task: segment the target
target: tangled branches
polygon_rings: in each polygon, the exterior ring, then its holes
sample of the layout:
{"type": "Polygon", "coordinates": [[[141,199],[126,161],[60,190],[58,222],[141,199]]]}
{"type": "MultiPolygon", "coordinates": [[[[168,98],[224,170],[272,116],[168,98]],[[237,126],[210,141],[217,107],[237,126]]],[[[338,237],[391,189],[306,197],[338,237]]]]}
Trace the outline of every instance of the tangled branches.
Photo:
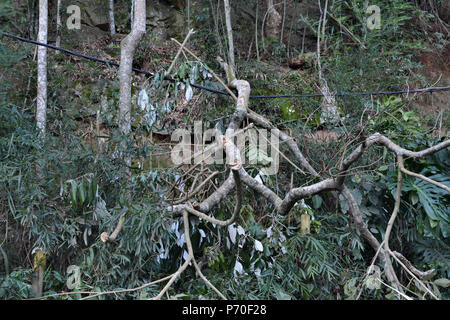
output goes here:
{"type": "MultiPolygon", "coordinates": [[[[432,147],[416,152],[402,148],[386,137],[378,133],[366,137],[363,135],[359,146],[342,161],[338,172],[334,177],[323,179],[313,184],[291,189],[282,199],[273,191],[259,181],[251,177],[241,165],[235,166],[230,175],[218,189],[207,198],[193,207],[191,202],[169,206],[169,210],[175,213],[182,212],[186,226],[186,217],[188,213],[220,226],[226,226],[233,222],[238,214],[241,202],[239,190],[237,193],[236,207],[231,218],[225,221],[220,221],[207,215],[210,211],[231,193],[232,189],[241,190],[241,183],[249,187],[272,203],[280,215],[287,215],[296,203],[307,197],[327,191],[334,191],[340,193],[348,202],[351,215],[361,233],[377,253],[378,258],[384,267],[386,276],[393,289],[399,293],[402,297],[406,297],[390,260],[391,256],[396,260],[415,278],[422,277],[433,272],[433,270],[422,272],[415,268],[404,256],[397,252],[392,252],[389,247],[389,237],[399,209],[401,193],[401,174],[405,173],[417,177],[441,187],[448,191],[447,187],[426,177],[410,172],[403,167],[403,157],[421,158],[444,149],[450,146],[450,140],[444,141],[432,147]],[[344,182],[350,168],[368,149],[375,145],[381,145],[396,154],[399,170],[397,192],[395,207],[387,226],[383,246],[373,235],[363,220],[358,204],[344,182]]],[[[251,90],[247,81],[237,80],[231,68],[222,60],[218,59],[227,74],[229,86],[238,90],[239,94],[236,103],[236,110],[228,127],[227,134],[239,129],[244,118],[250,119],[254,125],[267,129],[275,129],[271,132],[277,135],[282,141],[286,141],[287,145],[294,156],[309,175],[321,179],[319,175],[302,154],[298,146],[290,136],[274,127],[271,123],[262,116],[248,109],[248,97],[251,90]]],[[[238,148],[233,144],[231,140],[227,140],[228,148],[226,148],[227,158],[235,159],[240,157],[238,148]]],[[[187,262],[193,260],[198,272],[200,273],[190,248],[188,259],[172,277],[177,277],[186,267],[187,262]]],[[[437,298],[425,285],[424,287],[432,297],[437,298]]],[[[162,292],[168,289],[166,285],[162,292]]],[[[161,298],[161,292],[156,298],[161,298]]],[[[216,291],[211,284],[206,282],[216,291]]],[[[188,234],[187,228],[184,234],[188,234]]]]}
{"type": "MultiPolygon", "coordinates": [[[[232,68],[219,57],[218,60],[226,73],[229,87],[237,90],[236,109],[227,128],[225,135],[221,135],[217,141],[207,147],[215,150],[224,149],[227,159],[227,163],[231,172],[227,179],[213,192],[205,199],[199,203],[189,200],[195,195],[203,191],[206,185],[217,173],[213,173],[200,183],[180,200],[167,205],[167,209],[175,215],[182,215],[184,224],[184,231],[188,253],[188,257],[175,273],[159,281],[169,281],[154,299],[161,299],[173,283],[192,262],[198,274],[223,300],[227,298],[206,279],[195,259],[189,235],[189,215],[193,215],[206,221],[219,226],[228,226],[236,220],[241,210],[242,202],[242,186],[245,185],[269,201],[280,215],[288,215],[295,204],[304,199],[323,192],[329,191],[342,195],[349,205],[349,211],[359,231],[368,242],[376,253],[374,261],[378,258],[382,266],[391,288],[398,293],[399,297],[408,298],[405,294],[401,284],[392,265],[391,257],[397,261],[410,275],[418,281],[433,298],[437,298],[419,279],[433,272],[433,270],[423,272],[415,268],[401,253],[391,251],[389,244],[390,235],[400,207],[402,174],[410,175],[424,180],[448,191],[448,187],[421,175],[405,169],[403,163],[405,157],[416,159],[435,153],[450,146],[450,140],[446,140],[436,145],[420,151],[410,151],[399,146],[382,134],[376,133],[366,137],[363,131],[360,135],[360,145],[340,162],[337,173],[331,177],[324,178],[318,173],[303,155],[294,139],[271,124],[267,119],[248,108],[248,101],[250,93],[250,86],[248,82],[243,80],[237,80],[232,68]],[[369,229],[364,221],[356,200],[345,184],[345,179],[350,173],[350,168],[367,150],[376,145],[383,146],[397,156],[398,171],[397,190],[394,209],[387,225],[385,235],[381,244],[369,229]],[[300,164],[301,168],[298,168],[302,174],[312,176],[317,182],[309,185],[298,187],[293,187],[282,197],[262,183],[248,174],[242,164],[240,151],[234,142],[235,135],[240,129],[245,118],[249,121],[251,126],[268,129],[282,141],[286,143],[291,153],[300,164]],[[208,215],[215,207],[231,194],[234,189],[236,193],[236,202],[234,210],[230,218],[222,221],[208,215]]],[[[119,225],[113,234],[115,238],[120,230],[119,225]]],[[[182,50],[186,49],[180,44],[182,50]]],[[[121,218],[119,224],[124,222],[121,218]]],[[[192,55],[191,51],[185,51],[192,55]]]]}

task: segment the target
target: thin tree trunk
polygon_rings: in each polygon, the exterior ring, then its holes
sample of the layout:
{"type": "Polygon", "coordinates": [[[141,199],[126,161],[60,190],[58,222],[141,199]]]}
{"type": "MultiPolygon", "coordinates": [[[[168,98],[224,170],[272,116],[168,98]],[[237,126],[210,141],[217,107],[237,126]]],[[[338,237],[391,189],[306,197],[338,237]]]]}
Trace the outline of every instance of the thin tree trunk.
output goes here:
{"type": "MultiPolygon", "coordinates": [[[[119,71],[120,89],[119,118],[119,128],[122,134],[128,135],[131,130],[131,90],[132,68],[133,57],[136,49],[142,37],[145,33],[146,27],[146,0],[134,0],[134,23],[131,32],[121,41],[121,58],[119,71]]],[[[127,165],[129,165],[131,161],[126,158],[127,165]]]]}
{"type": "MultiPolygon", "coordinates": [[[[47,86],[47,52],[46,47],[40,46],[38,48],[38,64],[37,68],[38,72],[37,79],[37,96],[36,119],[36,123],[37,127],[40,131],[39,135],[42,139],[45,137],[46,125],[47,86]]],[[[41,250],[39,248],[37,257],[35,256],[34,272],[32,280],[32,291],[38,296],[42,295],[43,287],[43,276],[44,268],[41,262],[45,260],[41,250]]],[[[38,41],[47,44],[48,20],[48,0],[39,0],[39,20],[38,41]]],[[[43,176],[41,167],[37,165],[37,174],[40,178],[43,176]]]]}
{"type": "Polygon", "coordinates": [[[317,29],[317,43],[316,47],[317,53],[318,74],[319,78],[319,82],[323,81],[322,80],[322,71],[320,59],[320,45],[321,27],[323,14],[320,3],[320,0],[318,0],[318,4],[320,11],[319,23],[317,29]]]}
{"type": "Polygon", "coordinates": [[[218,12],[219,10],[220,2],[218,3],[217,8],[217,13],[214,12],[215,10],[212,0],[208,0],[210,1],[212,17],[214,22],[215,29],[215,33],[217,41],[219,48],[220,55],[223,56],[225,55],[225,49],[224,49],[220,35],[219,28],[219,16],[218,12]]]}
{"type": "Polygon", "coordinates": [[[234,45],[233,38],[231,21],[229,0],[224,0],[225,16],[226,21],[227,33],[229,46],[229,53],[228,55],[229,63],[234,71],[235,69],[234,49],[234,45]]]}
{"type": "MultiPolygon", "coordinates": [[[[191,13],[191,5],[190,0],[187,0],[187,18],[188,30],[191,30],[191,21],[190,23],[191,17],[190,18],[191,13]]],[[[188,32],[189,34],[189,31],[188,32]]]]}
{"type": "Polygon", "coordinates": [[[259,5],[259,1],[257,1],[256,6],[255,29],[255,36],[256,52],[258,62],[260,60],[259,51],[258,34],[258,17],[259,5]]]}
{"type": "MultiPolygon", "coordinates": [[[[287,48],[288,58],[290,58],[292,57],[291,52],[291,48],[290,43],[291,45],[291,39],[293,24],[294,20],[296,20],[295,17],[295,13],[297,13],[298,3],[296,2],[294,9],[294,14],[292,17],[289,32],[288,43],[287,48]]],[[[302,45],[302,52],[303,54],[303,49],[305,33],[305,27],[304,29],[302,45]]]]}
{"type": "Polygon", "coordinates": [[[328,0],[325,1],[325,7],[323,12],[322,10],[320,0],[318,0],[318,4],[321,14],[319,19],[319,23],[317,31],[317,59],[319,80],[321,91],[324,95],[321,106],[322,110],[320,118],[320,123],[327,123],[336,124],[339,122],[340,118],[336,104],[335,96],[332,95],[328,86],[326,79],[323,77],[320,59],[321,51],[321,34],[325,36],[325,31],[326,19],[328,7],[328,0]]]}
{"type": "Polygon", "coordinates": [[[114,0],[109,0],[109,18],[110,34],[112,38],[114,38],[116,34],[116,30],[114,14],[114,0]]]}
{"type": "Polygon", "coordinates": [[[36,16],[35,11],[37,3],[36,1],[32,1],[30,4],[30,1],[27,1],[28,19],[29,23],[28,28],[28,34],[30,38],[34,37],[36,33],[36,16]]]}
{"type": "Polygon", "coordinates": [[[43,289],[44,285],[44,274],[46,266],[46,256],[44,252],[39,248],[37,250],[33,250],[34,252],[33,274],[31,279],[32,285],[32,292],[38,297],[42,296],[43,289]]]}
{"type": "Polygon", "coordinates": [[[281,29],[280,42],[280,46],[283,42],[284,34],[284,29],[286,17],[286,0],[283,0],[283,13],[281,29]]]}
{"type": "MultiPolygon", "coordinates": [[[[46,125],[46,116],[47,94],[47,51],[46,47],[40,46],[38,48],[38,63],[37,70],[38,74],[37,85],[37,97],[36,120],[37,126],[40,131],[41,137],[45,137],[46,125]]],[[[39,23],[38,40],[39,42],[47,44],[48,15],[48,0],[39,0],[39,23]]]]}
{"type": "Polygon", "coordinates": [[[131,7],[130,18],[131,22],[131,26],[132,28],[134,24],[134,20],[135,4],[135,0],[131,0],[131,7]]]}
{"type": "Polygon", "coordinates": [[[282,20],[281,16],[275,8],[273,2],[273,0],[267,0],[268,13],[267,22],[267,34],[277,40],[280,34],[280,28],[282,21],[282,20]]]}
{"type": "Polygon", "coordinates": [[[58,0],[57,3],[57,11],[56,15],[57,21],[57,29],[56,46],[59,47],[60,47],[61,41],[61,17],[60,12],[61,4],[61,0],[58,0]]]}

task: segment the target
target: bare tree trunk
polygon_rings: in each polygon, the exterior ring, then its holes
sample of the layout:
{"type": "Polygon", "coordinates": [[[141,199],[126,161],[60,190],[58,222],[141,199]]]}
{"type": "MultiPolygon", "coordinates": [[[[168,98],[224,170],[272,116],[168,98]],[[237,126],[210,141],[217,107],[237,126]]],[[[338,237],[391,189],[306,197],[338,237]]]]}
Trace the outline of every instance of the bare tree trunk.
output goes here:
{"type": "Polygon", "coordinates": [[[320,59],[321,45],[321,34],[325,36],[325,31],[326,19],[328,7],[328,0],[326,0],[325,5],[324,11],[322,11],[320,0],[318,0],[318,4],[321,14],[319,19],[319,23],[317,31],[317,60],[319,72],[319,77],[320,87],[321,91],[324,95],[321,106],[322,110],[320,118],[320,122],[323,123],[337,124],[340,120],[340,118],[335,98],[331,93],[328,86],[326,79],[323,77],[320,59]]]}
{"type": "Polygon", "coordinates": [[[46,256],[43,251],[39,248],[33,250],[34,254],[33,273],[31,281],[32,283],[32,291],[38,298],[42,295],[44,284],[43,279],[44,281],[44,274],[46,266],[46,256]]]}
{"type": "MultiPolygon", "coordinates": [[[[47,93],[47,51],[46,47],[40,46],[38,48],[38,63],[37,70],[38,68],[37,91],[37,97],[36,120],[37,126],[40,131],[41,137],[45,137],[46,125],[46,115],[47,93]]],[[[39,0],[39,22],[38,41],[42,43],[47,43],[48,15],[48,0],[39,0]]]]}
{"type": "Polygon", "coordinates": [[[286,17],[286,0],[283,0],[283,13],[281,29],[280,42],[280,46],[283,42],[284,34],[284,29],[286,17]]]}
{"type": "Polygon", "coordinates": [[[225,56],[225,50],[222,43],[219,30],[219,16],[218,11],[219,13],[220,1],[218,4],[216,9],[217,11],[217,13],[214,12],[215,10],[212,0],[208,0],[210,1],[212,18],[213,18],[215,29],[215,34],[219,48],[220,56],[225,56]]]}
{"type": "Polygon", "coordinates": [[[256,4],[255,23],[255,36],[256,52],[258,62],[260,60],[259,51],[258,34],[258,16],[259,2],[258,0],[256,4]]]}
{"type": "Polygon", "coordinates": [[[233,38],[231,21],[229,0],[224,0],[225,16],[226,21],[227,33],[229,45],[229,53],[228,55],[229,63],[234,71],[235,69],[234,49],[234,45],[233,38]]]}
{"type": "Polygon", "coordinates": [[[114,14],[114,0],[109,0],[109,18],[110,34],[112,38],[114,38],[116,34],[116,30],[114,14]]]}
{"type": "Polygon", "coordinates": [[[57,3],[57,11],[56,15],[57,21],[57,29],[56,46],[59,47],[60,47],[61,41],[61,17],[60,12],[61,4],[61,0],[58,0],[57,3]]]}
{"type": "Polygon", "coordinates": [[[134,20],[135,4],[135,0],[131,0],[131,10],[130,14],[131,26],[135,25],[134,24],[134,20]]]}
{"type": "Polygon", "coordinates": [[[274,7],[273,0],[267,0],[268,13],[267,24],[267,35],[270,36],[274,37],[274,39],[278,39],[280,32],[280,28],[282,21],[281,15],[278,12],[274,7]]]}
{"type": "Polygon", "coordinates": [[[187,18],[188,30],[191,30],[191,5],[190,0],[187,0],[187,18]]]}
{"type": "MultiPolygon", "coordinates": [[[[136,49],[142,37],[145,33],[146,27],[146,0],[134,0],[134,23],[131,32],[121,41],[121,58],[119,71],[120,87],[119,119],[119,128],[122,134],[129,134],[131,127],[131,87],[132,67],[133,57],[136,49]]],[[[128,165],[131,163],[130,159],[125,159],[128,165]]]]}
{"type": "Polygon", "coordinates": [[[28,24],[28,29],[27,31],[30,38],[35,36],[36,26],[36,18],[35,11],[37,3],[36,1],[32,1],[30,4],[30,1],[27,1],[27,15],[29,23],[28,24]]]}

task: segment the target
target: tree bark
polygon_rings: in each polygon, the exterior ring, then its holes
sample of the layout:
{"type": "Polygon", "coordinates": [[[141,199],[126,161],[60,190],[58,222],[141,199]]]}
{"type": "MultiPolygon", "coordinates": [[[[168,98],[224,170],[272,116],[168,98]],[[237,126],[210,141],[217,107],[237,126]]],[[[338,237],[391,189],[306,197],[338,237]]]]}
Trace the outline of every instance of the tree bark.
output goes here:
{"type": "MultiPolygon", "coordinates": [[[[281,198],[267,186],[249,175],[240,161],[240,151],[228,137],[240,127],[243,120],[247,117],[259,126],[268,129],[272,129],[274,134],[284,141],[294,140],[279,130],[275,130],[272,124],[261,116],[248,109],[248,99],[250,92],[250,86],[247,81],[237,80],[232,68],[218,57],[219,62],[227,74],[228,86],[238,90],[238,98],[236,102],[236,109],[227,128],[224,146],[227,156],[227,162],[233,170],[234,175],[238,174],[240,182],[230,174],[224,183],[206,199],[199,203],[187,201],[183,204],[168,205],[167,209],[175,214],[188,212],[212,223],[224,225],[214,218],[207,215],[215,206],[228,197],[234,187],[241,182],[272,203],[278,214],[285,215],[301,200],[326,191],[340,192],[349,205],[349,211],[358,230],[374,249],[379,260],[384,269],[386,277],[395,290],[404,297],[409,298],[402,293],[401,285],[396,275],[390,259],[391,252],[387,244],[390,231],[398,208],[400,196],[399,192],[396,201],[396,208],[387,228],[383,247],[371,232],[364,220],[355,198],[345,184],[345,178],[350,175],[349,168],[360,158],[364,152],[374,145],[382,145],[394,153],[401,159],[401,156],[413,158],[420,158],[442,150],[450,146],[450,139],[428,148],[420,151],[413,151],[402,148],[386,137],[378,133],[373,134],[368,137],[361,135],[361,144],[342,161],[339,167],[339,172],[332,177],[323,179],[313,184],[291,189],[281,198]],[[229,159],[233,159],[230,164],[229,159]]],[[[311,175],[320,179],[321,177],[302,155],[298,147],[287,144],[301,164],[311,175]]],[[[303,224],[303,233],[308,233],[307,220],[303,224]]],[[[428,271],[418,275],[429,275],[434,271],[428,271]]],[[[409,266],[407,272],[418,272],[409,266]]],[[[403,166],[399,165],[399,176],[403,166]]],[[[302,217],[304,221],[309,217],[302,217]]],[[[393,256],[397,259],[398,253],[393,256]]]]}
{"type": "MultiPolygon", "coordinates": [[[[119,113],[119,130],[124,135],[128,135],[131,130],[131,95],[132,69],[133,57],[136,49],[141,39],[145,33],[146,27],[146,0],[135,0],[133,5],[134,9],[134,17],[131,31],[121,42],[121,58],[119,70],[120,90],[119,113]]],[[[125,143],[122,143],[120,152],[128,168],[131,166],[131,160],[129,156],[124,155],[125,148],[125,143]]],[[[130,175],[130,170],[127,168],[127,174],[130,175]]]]}
{"type": "Polygon", "coordinates": [[[33,273],[31,281],[32,283],[32,292],[39,298],[42,294],[44,286],[44,274],[46,266],[46,256],[44,252],[39,248],[38,248],[34,250],[33,249],[34,258],[33,269],[33,273]]]}
{"type": "Polygon", "coordinates": [[[110,34],[112,38],[114,38],[116,34],[116,30],[114,14],[114,0],[109,0],[109,18],[110,34]]]}
{"type": "MultiPolygon", "coordinates": [[[[324,10],[322,11],[320,0],[318,0],[318,6],[320,10],[321,14],[319,19],[319,23],[317,31],[317,61],[319,72],[319,79],[321,92],[324,94],[321,105],[322,110],[320,118],[320,124],[326,123],[337,124],[340,120],[340,118],[335,97],[331,93],[326,80],[322,75],[322,71],[320,59],[321,51],[321,34],[325,37],[325,30],[326,20],[328,8],[328,0],[326,0],[324,10]]],[[[324,38],[323,41],[327,41],[324,38]]]]}
{"type": "Polygon", "coordinates": [[[267,0],[268,15],[267,20],[267,35],[273,37],[274,39],[278,39],[279,37],[282,20],[281,16],[275,8],[273,2],[273,0],[267,0]]]}
{"type": "Polygon", "coordinates": [[[56,46],[59,47],[60,47],[61,41],[61,17],[60,12],[61,4],[61,0],[58,0],[57,3],[57,12],[56,16],[57,20],[57,29],[56,46]]]}
{"type": "Polygon", "coordinates": [[[134,24],[134,20],[135,8],[135,0],[131,0],[131,7],[130,14],[131,26],[135,25],[134,24]]]}
{"type": "MultiPolygon", "coordinates": [[[[46,116],[47,94],[47,49],[43,46],[38,46],[38,63],[37,70],[38,74],[37,85],[37,98],[36,119],[37,127],[40,131],[41,137],[45,137],[46,127],[46,116]]],[[[47,44],[48,15],[48,0],[39,0],[39,23],[38,40],[39,42],[47,44]]]]}
{"type": "Polygon", "coordinates": [[[121,59],[119,71],[120,87],[119,125],[121,133],[128,134],[131,129],[131,87],[132,67],[133,57],[138,44],[145,32],[146,24],[146,5],[145,0],[135,0],[134,23],[132,26],[132,31],[121,41],[121,59]]]}
{"type": "Polygon", "coordinates": [[[234,72],[235,68],[234,49],[234,45],[233,38],[231,21],[230,8],[229,0],[224,0],[225,16],[227,32],[229,48],[228,58],[229,62],[234,72]]]}

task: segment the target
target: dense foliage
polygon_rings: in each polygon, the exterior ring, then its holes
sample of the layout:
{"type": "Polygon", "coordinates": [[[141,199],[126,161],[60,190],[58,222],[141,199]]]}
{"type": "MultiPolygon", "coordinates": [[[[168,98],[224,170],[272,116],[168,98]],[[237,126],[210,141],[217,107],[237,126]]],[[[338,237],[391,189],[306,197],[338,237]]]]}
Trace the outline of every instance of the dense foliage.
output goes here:
{"type": "MultiPolygon", "coordinates": [[[[167,148],[153,143],[151,132],[157,124],[168,123],[159,133],[177,127],[181,121],[190,125],[196,120],[203,120],[205,126],[224,128],[234,108],[232,101],[215,95],[192,92],[190,81],[218,88],[209,71],[220,69],[212,58],[204,63],[186,61],[177,66],[175,83],[169,84],[161,80],[168,65],[162,60],[157,75],[143,86],[133,88],[133,93],[141,98],[147,95],[156,111],[156,120],[149,116],[149,111],[136,104],[132,135],[124,138],[117,130],[118,79],[114,77],[101,90],[92,85],[91,78],[103,75],[102,66],[85,62],[80,72],[61,54],[49,54],[49,69],[54,64],[59,72],[49,72],[48,134],[44,141],[38,137],[34,116],[36,73],[36,63],[33,59],[34,47],[1,38],[0,46],[0,299],[31,298],[32,250],[41,247],[47,257],[43,295],[67,291],[105,291],[135,288],[173,273],[183,263],[186,252],[181,218],[168,212],[163,201],[182,172],[167,163],[167,148]],[[100,233],[112,230],[122,216],[126,219],[118,241],[102,243],[100,233]],[[126,179],[127,167],[115,150],[124,143],[133,159],[132,178],[126,179]],[[177,100],[180,95],[188,101],[197,100],[191,109],[178,110],[177,100]],[[68,289],[74,265],[79,268],[80,280],[68,289]],[[99,120],[106,128],[100,136],[106,141],[100,145],[95,127],[99,120]],[[70,79],[77,72],[88,75],[84,78],[70,79]]],[[[374,254],[353,223],[345,199],[334,204],[328,192],[304,200],[312,219],[311,234],[301,235],[299,208],[284,217],[277,215],[272,205],[250,189],[246,189],[239,219],[231,226],[224,228],[191,218],[191,236],[196,256],[206,277],[226,296],[233,299],[353,299],[360,294],[362,299],[396,298],[389,288],[368,282],[365,274],[374,254]]],[[[330,13],[366,46],[347,46],[348,36],[330,22],[322,36],[327,41],[328,53],[322,57],[322,69],[332,91],[397,90],[407,82],[428,86],[427,78],[417,74],[421,67],[414,55],[434,45],[447,46],[446,39],[421,27],[434,21],[433,16],[419,9],[411,2],[393,0],[385,7],[385,1],[370,1],[383,7],[383,24],[380,30],[364,29],[364,1],[331,1],[330,13]]],[[[409,150],[420,150],[444,140],[428,123],[434,124],[435,114],[421,115],[408,97],[369,97],[343,96],[336,101],[345,120],[336,130],[346,138],[322,143],[309,140],[304,134],[317,131],[319,99],[280,99],[251,101],[250,107],[265,115],[282,129],[290,130],[310,158],[326,174],[333,171],[342,157],[359,145],[353,139],[358,124],[364,123],[367,134],[381,132],[409,150]]],[[[400,217],[394,227],[391,248],[403,253],[420,270],[436,269],[434,277],[426,280],[440,298],[448,299],[449,258],[450,196],[443,190],[414,177],[404,177],[400,217]]],[[[371,231],[381,243],[395,200],[397,173],[393,156],[382,147],[375,147],[363,155],[347,182],[371,231]]],[[[307,70],[280,72],[276,66],[282,59],[288,59],[286,47],[275,43],[269,59],[265,61],[237,59],[238,75],[250,82],[253,94],[308,93],[317,92],[317,64],[311,63],[307,70]]],[[[448,149],[421,160],[406,160],[406,167],[450,186],[450,157],[448,149]]],[[[216,295],[189,267],[169,291],[170,298],[215,299],[216,295]]],[[[156,284],[139,290],[98,296],[97,299],[143,299],[155,296],[164,285],[156,284]]],[[[283,194],[291,180],[292,166],[282,160],[280,174],[266,177],[266,184],[283,194]]],[[[210,10],[204,9],[189,14],[201,36],[211,28],[210,10]]],[[[10,0],[0,3],[0,21],[29,19],[24,13],[16,12],[10,0]]],[[[216,37],[205,37],[205,57],[215,57],[219,48],[216,37]]],[[[228,217],[233,205],[232,198],[219,205],[213,213],[218,219],[228,217]]],[[[413,297],[420,297],[422,288],[412,281],[408,287],[413,297]]],[[[309,16],[298,19],[316,31],[318,22],[309,16]]],[[[295,174],[293,185],[302,185],[309,182],[304,176],[295,174]]],[[[222,165],[213,169],[220,171],[218,183],[228,177],[222,165]]],[[[439,114],[444,128],[449,125],[447,112],[439,114]]],[[[409,275],[401,270],[399,277],[404,284],[409,282],[409,275]]],[[[145,60],[145,48],[140,47],[136,59],[145,60]]],[[[249,166],[248,172],[256,177],[261,168],[249,166]]],[[[13,25],[7,23],[2,31],[15,32],[13,25]]],[[[118,57],[120,50],[113,46],[107,49],[118,57]]],[[[123,16],[118,23],[125,26],[128,16],[123,16]]],[[[190,188],[194,181],[185,180],[185,188],[190,188]]],[[[82,298],[84,294],[72,294],[70,298],[82,298]]]]}

